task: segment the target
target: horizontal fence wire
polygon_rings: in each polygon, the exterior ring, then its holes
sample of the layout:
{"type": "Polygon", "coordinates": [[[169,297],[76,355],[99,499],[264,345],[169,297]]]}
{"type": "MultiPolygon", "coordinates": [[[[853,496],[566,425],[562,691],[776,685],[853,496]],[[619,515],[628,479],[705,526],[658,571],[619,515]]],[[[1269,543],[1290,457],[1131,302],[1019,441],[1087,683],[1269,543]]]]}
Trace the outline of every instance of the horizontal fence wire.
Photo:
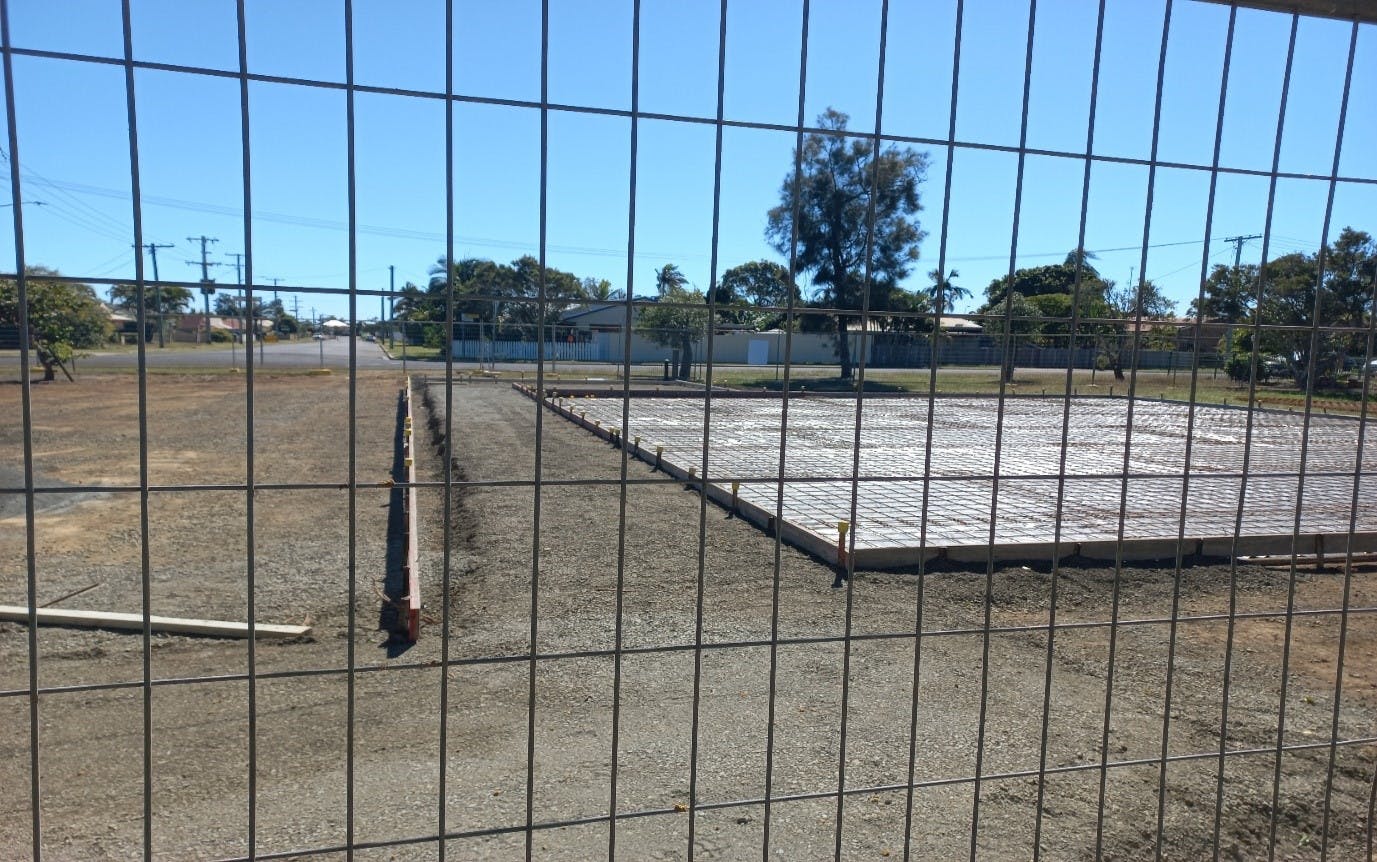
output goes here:
{"type": "MultiPolygon", "coordinates": [[[[152,859],[158,847],[154,818],[155,755],[159,740],[152,712],[157,691],[173,687],[246,682],[246,811],[243,855],[224,857],[225,862],[344,854],[433,844],[440,859],[459,852],[450,843],[499,836],[519,837],[526,860],[537,857],[537,835],[581,825],[606,827],[606,858],[626,857],[625,822],[686,815],[682,852],[690,860],[702,852],[700,815],[729,810],[762,808],[760,845],[750,847],[767,861],[776,857],[781,806],[806,802],[830,803],[827,855],[847,859],[849,830],[861,818],[848,805],[873,794],[903,793],[903,859],[925,855],[914,841],[916,791],[955,788],[970,796],[964,855],[981,858],[992,826],[990,786],[1017,779],[1036,782],[1031,843],[1024,855],[1041,859],[1050,825],[1048,779],[1079,774],[1094,776],[1095,856],[1105,855],[1106,834],[1116,816],[1108,793],[1112,774],[1151,767],[1156,788],[1149,838],[1156,858],[1167,858],[1171,766],[1200,762],[1215,770],[1208,805],[1215,859],[1227,848],[1227,768],[1245,758],[1269,760],[1266,842],[1268,858],[1276,858],[1283,835],[1285,756],[1305,753],[1323,756],[1320,858],[1342,851],[1331,846],[1339,751],[1377,746],[1377,735],[1344,730],[1345,666],[1353,621],[1372,618],[1377,610],[1355,594],[1355,541],[1318,561],[1341,567],[1341,599],[1305,608],[1297,595],[1307,562],[1304,499],[1317,480],[1350,480],[1345,539],[1359,538],[1372,357],[1377,338],[1377,276],[1363,323],[1331,323],[1322,318],[1335,195],[1341,184],[1370,188],[1377,178],[1341,174],[1343,148],[1358,43],[1359,21],[1352,22],[1329,173],[1287,172],[1280,169],[1287,100],[1299,98],[1292,90],[1299,14],[1292,14],[1270,169],[1221,164],[1222,139],[1236,31],[1237,4],[1230,5],[1211,159],[1208,164],[1158,159],[1169,39],[1174,31],[1173,0],[1165,0],[1152,103],[1137,107],[1153,118],[1147,158],[1116,156],[1095,151],[1106,0],[1097,2],[1094,54],[1084,152],[1028,147],[1029,105],[1040,20],[1037,0],[1018,7],[1026,17],[1018,145],[957,138],[957,105],[963,51],[963,0],[956,0],[948,133],[943,138],[902,136],[885,129],[889,0],[879,0],[877,91],[872,126],[847,133],[806,123],[810,18],[809,0],[802,0],[796,123],[779,124],[726,116],[728,0],[720,0],[716,53],[716,109],[711,116],[640,111],[642,2],[632,0],[630,109],[564,104],[550,101],[550,2],[541,2],[540,98],[537,102],[454,92],[455,0],[444,5],[445,90],[380,87],[356,82],[353,3],[344,0],[344,76],[341,82],[250,72],[245,0],[237,0],[237,69],[153,62],[135,57],[130,0],[122,0],[123,57],[55,51],[11,44],[9,0],[0,0],[0,59],[3,60],[16,272],[0,278],[14,281],[19,311],[23,485],[0,486],[0,493],[25,498],[25,595],[28,604],[26,685],[0,689],[0,702],[26,698],[30,836],[33,859],[45,856],[45,842],[62,826],[42,818],[45,742],[39,700],[122,691],[140,692],[141,854],[152,859]],[[137,375],[138,474],[136,483],[46,484],[35,472],[37,430],[30,387],[35,357],[28,324],[29,285],[76,280],[91,285],[126,285],[129,279],[29,272],[25,253],[20,146],[24,115],[15,102],[14,58],[121,67],[125,75],[134,246],[144,245],[136,71],[157,71],[234,80],[239,90],[242,209],[222,213],[243,218],[244,285],[217,284],[219,290],[243,290],[248,308],[265,286],[255,283],[251,84],[274,84],[344,92],[347,164],[342,183],[347,189],[347,287],[273,285],[281,293],[347,297],[350,321],[358,321],[361,300],[396,298],[396,292],[360,286],[358,241],[373,229],[357,221],[355,99],[360,94],[444,102],[445,270],[429,286],[445,307],[441,321],[396,320],[385,323],[406,345],[412,337],[440,344],[443,376],[434,456],[439,479],[402,482],[368,476],[358,460],[361,365],[358,338],[348,338],[345,461],[334,481],[262,481],[256,377],[272,366],[245,341],[243,481],[156,483],[150,470],[150,381],[158,372],[141,337],[134,362],[137,375]],[[752,309],[782,316],[784,341],[778,362],[751,367],[780,371],[778,438],[767,441],[778,468],[734,472],[717,467],[719,450],[732,444],[718,420],[730,398],[763,397],[714,384],[723,366],[713,350],[732,330],[719,326],[725,310],[712,289],[701,304],[635,297],[639,124],[659,120],[714,129],[709,283],[718,283],[724,131],[730,128],[788,133],[795,143],[791,182],[799,184],[805,140],[843,137],[876,153],[885,144],[939,147],[947,155],[938,233],[937,278],[947,271],[954,156],[958,151],[999,152],[1017,156],[1007,276],[1010,284],[1026,258],[1021,256],[1025,167],[1030,156],[1076,160],[1081,166],[1078,250],[1085,248],[1093,167],[1128,164],[1148,169],[1138,272],[1148,274],[1149,249],[1164,245],[1201,244],[1200,289],[1192,317],[1149,320],[1140,306],[1130,317],[1082,314],[1085,256],[1077,254],[1071,312],[1063,317],[1016,313],[1008,288],[987,310],[958,316],[988,330],[983,337],[1002,365],[1021,350],[1060,350],[1049,362],[1059,381],[1040,395],[1013,391],[1002,373],[995,393],[965,394],[938,391],[940,357],[935,346],[916,367],[928,380],[927,390],[898,396],[922,399],[926,409],[921,470],[874,470],[863,463],[869,409],[880,395],[866,391],[866,381],[884,381],[883,348],[937,344],[944,338],[904,327],[939,329],[945,313],[940,288],[933,309],[907,312],[872,307],[880,159],[871,159],[858,306],[833,299],[816,306],[790,295],[785,305],[752,309]],[[633,476],[631,447],[616,440],[617,475],[611,477],[567,477],[544,458],[556,396],[579,383],[558,376],[553,364],[595,359],[617,371],[599,398],[619,400],[621,428],[632,428],[634,400],[651,393],[633,389],[633,378],[657,380],[634,362],[630,337],[621,337],[606,357],[574,342],[566,324],[500,325],[462,319],[466,302],[534,309],[542,321],[576,303],[550,294],[547,283],[549,130],[551,114],[600,115],[626,119],[629,150],[625,297],[600,303],[621,317],[619,335],[634,332],[636,315],[648,309],[706,311],[706,333],[692,342],[703,385],[683,396],[702,410],[689,454],[696,461],[687,481],[667,473],[633,476]],[[1203,346],[1205,328],[1219,326],[1202,312],[1220,177],[1264,177],[1269,183],[1260,262],[1252,285],[1256,308],[1268,287],[1277,186],[1284,179],[1326,184],[1323,224],[1316,230],[1317,280],[1305,323],[1276,324],[1257,316],[1235,327],[1248,331],[1246,394],[1231,410],[1244,411],[1242,466],[1205,471],[1196,459],[1196,433],[1208,420],[1199,414],[1199,384],[1222,353],[1203,346]],[[36,520],[41,500],[83,494],[139,495],[140,602],[142,618],[139,678],[41,685],[38,635],[39,571],[43,559],[36,520]],[[782,528],[770,535],[768,636],[721,638],[712,633],[709,522],[712,483],[760,487],[771,492],[775,525],[786,523],[786,491],[812,482],[846,485],[845,518],[837,565],[816,566],[834,577],[840,620],[834,633],[790,634],[781,620],[786,578],[782,528]],[[158,675],[154,669],[152,532],[158,526],[149,505],[162,495],[226,492],[242,496],[248,638],[243,671],[158,675]],[[455,107],[497,105],[540,115],[538,241],[532,246],[541,267],[534,293],[515,295],[462,291],[455,278],[456,223],[466,202],[455,197],[455,107]],[[344,664],[269,670],[253,639],[260,581],[257,534],[266,491],[316,495],[345,492],[347,593],[344,664]],[[259,686],[264,682],[342,678],[345,681],[343,842],[263,851],[259,686]],[[439,491],[439,597],[429,607],[439,627],[439,659],[374,661],[360,654],[360,498],[381,489],[439,491]],[[383,840],[364,839],[359,823],[361,681],[385,675],[436,673],[438,742],[432,761],[413,765],[437,774],[433,832],[383,840]],[[604,560],[615,572],[610,647],[541,649],[547,627],[553,627],[541,600],[552,553],[545,543],[561,539],[546,522],[555,489],[604,488],[617,490],[615,551],[605,547],[604,560]],[[539,804],[543,665],[606,659],[611,665],[606,809],[599,813],[552,817],[539,804]],[[485,645],[459,624],[472,585],[455,576],[460,549],[456,527],[480,517],[459,501],[477,490],[529,492],[529,590],[522,586],[523,646],[485,653],[485,645]],[[675,526],[693,534],[691,637],[631,646],[626,640],[628,586],[635,564],[628,556],[634,490],[680,486],[696,494],[696,521],[675,526]],[[465,720],[472,678],[450,672],[512,666],[522,669],[522,811],[501,821],[454,829],[450,822],[464,754],[454,736],[465,720]],[[858,565],[862,488],[894,483],[921,483],[920,551],[934,549],[929,520],[950,483],[982,483],[988,552],[982,564],[960,568],[922,553],[906,570],[879,576],[858,565]],[[645,656],[691,656],[684,805],[624,807],[628,732],[624,716],[635,682],[626,675],[625,659],[645,656]],[[714,696],[705,683],[704,658],[736,651],[767,651],[762,791],[722,798],[703,792],[703,727],[714,696]],[[803,647],[840,647],[833,773],[815,789],[786,791],[776,781],[789,751],[778,740],[782,690],[792,672],[782,665],[784,650],[803,647]],[[847,778],[856,733],[852,684],[857,645],[912,641],[912,681],[902,693],[905,709],[905,781],[878,783],[847,778]],[[997,557],[998,527],[1021,516],[1001,491],[1020,481],[1055,482],[1052,552],[1038,559],[1046,573],[1049,600],[1043,622],[1008,622],[996,606],[997,580],[1006,574],[997,557]],[[979,639],[973,766],[965,774],[922,778],[922,769],[941,764],[944,753],[919,750],[919,718],[931,707],[923,678],[933,651],[955,638],[979,639]],[[1125,359],[1120,396],[1109,400],[1125,404],[1120,469],[1077,472],[1069,464],[1078,349],[1094,350],[1097,328],[1118,327],[1119,355],[1125,359]],[[1179,481],[1179,502],[1167,516],[1176,540],[1170,542],[1170,610],[1155,615],[1125,611],[1124,574],[1132,479],[1179,481]],[[1295,482],[1283,608],[1247,611],[1240,606],[1239,542],[1244,535],[1248,489],[1260,480],[1295,482]],[[1051,763],[1058,635],[1102,632],[1108,640],[1103,689],[1094,728],[1099,748],[1085,762],[1051,763]],[[1058,605],[1077,543],[1066,531],[1069,484],[1090,480],[1117,483],[1111,605],[1089,613],[1058,605]],[[999,727],[991,719],[992,704],[1002,694],[993,644],[1002,636],[1039,636],[1036,767],[989,769],[999,727]],[[1116,718],[1123,709],[1116,662],[1127,636],[1140,629],[1165,629],[1161,724],[1154,728],[1153,756],[1118,757],[1110,743],[1116,718]],[[1180,732],[1172,709],[1184,695],[1176,689],[1180,644],[1188,628],[1224,624],[1217,745],[1185,753],[1173,750],[1180,732]],[[467,478],[462,445],[469,398],[489,394],[511,395],[529,420],[530,473],[509,478],[467,478]],[[1215,482],[1237,487],[1225,611],[1198,612],[1186,606],[1192,550],[1202,546],[1188,534],[1188,505],[1215,482]],[[1234,686],[1239,685],[1238,625],[1252,622],[1280,623],[1280,694],[1268,740],[1240,742],[1229,735],[1234,686]],[[1301,622],[1338,622],[1331,709],[1326,738],[1295,743],[1287,733],[1295,628],[1301,622]],[[979,398],[995,406],[989,471],[957,475],[942,474],[933,462],[935,412],[949,398],[979,398]],[[793,360],[798,322],[808,318],[855,318],[855,391],[798,394],[791,384],[811,379],[809,366],[793,360]],[[845,412],[848,469],[823,475],[794,471],[798,401],[829,397],[845,412]],[[1202,239],[1159,243],[1153,209],[1161,169],[1205,174],[1210,186],[1202,239]],[[1011,405],[1032,397],[1056,402],[1060,419],[1055,469],[1031,472],[1006,468],[1011,405]],[[1260,347],[1265,334],[1307,337],[1303,394],[1293,410],[1276,410],[1261,403],[1258,380],[1269,359],[1260,347]],[[1154,400],[1186,407],[1181,468],[1143,469],[1135,460],[1135,418],[1154,400]],[[1320,346],[1326,336],[1365,341],[1361,390],[1347,412],[1330,413],[1316,392],[1320,346]],[[903,601],[912,601],[912,626],[872,632],[859,627],[857,581],[889,579],[906,585],[903,601]],[[934,622],[932,585],[950,567],[982,582],[978,625],[934,622]],[[1171,348],[1172,378],[1183,355],[1187,397],[1155,399],[1148,346],[1155,325],[1191,336],[1188,349],[1171,348]],[[1256,468],[1259,417],[1300,415],[1296,470],[1256,468]],[[1355,423],[1356,450],[1352,468],[1313,467],[1308,456],[1319,416],[1355,423]],[[533,363],[531,403],[464,376],[466,363],[533,363]],[[1017,323],[1065,325],[1040,345],[1014,331],[1017,323]]],[[[143,295],[158,287],[203,288],[201,281],[148,280],[141,255],[134,257],[140,331],[150,326],[143,295]]],[[[799,197],[794,196],[787,257],[790,280],[800,276],[799,197]]],[[[1362,827],[1369,848],[1374,823],[1362,827]]]]}

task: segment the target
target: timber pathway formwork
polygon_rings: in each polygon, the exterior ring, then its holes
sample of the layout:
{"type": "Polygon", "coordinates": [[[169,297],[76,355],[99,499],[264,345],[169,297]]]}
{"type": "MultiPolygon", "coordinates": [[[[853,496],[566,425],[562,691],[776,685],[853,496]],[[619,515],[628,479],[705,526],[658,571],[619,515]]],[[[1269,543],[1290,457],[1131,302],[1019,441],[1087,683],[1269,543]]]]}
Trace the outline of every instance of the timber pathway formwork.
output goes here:
{"type": "MultiPolygon", "coordinates": [[[[939,556],[955,560],[1030,559],[1075,555],[1112,559],[1120,548],[1124,559],[1169,558],[1181,552],[1219,557],[1235,553],[1339,553],[1377,548],[1377,512],[1360,492],[1355,531],[1349,532],[1360,421],[1342,416],[1311,416],[1304,467],[1300,461],[1305,424],[1297,413],[1261,410],[1244,409],[1197,406],[1190,462],[1186,464],[1187,405],[1175,402],[1135,401],[1128,468],[1123,467],[1129,401],[1115,398],[1074,398],[1070,407],[1065,478],[1059,476],[1063,398],[1008,398],[997,481],[994,473],[997,400],[991,397],[938,397],[933,404],[931,467],[925,475],[928,398],[888,397],[865,400],[862,418],[854,543],[856,566],[901,567],[939,556]],[[998,487],[998,507],[991,548],[991,497],[998,487]],[[1295,530],[1297,494],[1302,495],[1299,531],[1295,530]],[[1122,542],[1118,536],[1121,498],[1124,506],[1122,542]],[[1245,469],[1245,441],[1252,435],[1245,469]]],[[[780,472],[780,402],[778,398],[714,398],[708,438],[708,493],[713,499],[825,560],[839,560],[840,523],[848,520],[853,475],[854,399],[791,397],[785,468],[780,472]],[[784,495],[782,524],[772,523],[781,483],[784,495]]],[[[612,398],[553,396],[544,403],[567,419],[628,447],[632,454],[679,478],[696,482],[704,446],[702,401],[690,398],[632,398],[629,427],[621,430],[622,402],[612,398]]],[[[1361,492],[1367,490],[1377,458],[1369,441],[1362,460],[1361,492]]]]}

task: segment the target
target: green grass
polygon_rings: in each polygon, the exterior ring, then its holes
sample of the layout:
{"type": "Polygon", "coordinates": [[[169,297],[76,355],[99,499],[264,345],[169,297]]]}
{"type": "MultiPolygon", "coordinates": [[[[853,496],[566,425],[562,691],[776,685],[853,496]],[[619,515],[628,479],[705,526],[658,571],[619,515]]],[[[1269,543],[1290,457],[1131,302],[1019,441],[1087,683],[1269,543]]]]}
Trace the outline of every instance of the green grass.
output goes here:
{"type": "MultiPolygon", "coordinates": [[[[444,361],[444,356],[440,347],[433,347],[414,345],[406,345],[405,350],[405,358],[409,361],[444,361]]],[[[392,359],[400,361],[403,357],[403,346],[398,344],[386,350],[392,359]]]]}
{"type": "MultiPolygon", "coordinates": [[[[1249,389],[1212,370],[1202,370],[1196,378],[1193,395],[1190,371],[1139,371],[1132,384],[1136,398],[1194,401],[1201,404],[1246,405],[1249,389]]],[[[1001,392],[998,368],[939,368],[934,391],[946,395],[973,394],[992,395],[1001,392]]],[[[902,392],[925,395],[932,389],[929,369],[867,369],[866,392],[902,392]]],[[[1019,369],[1003,390],[1006,394],[1061,396],[1067,393],[1067,375],[1064,369],[1019,369]]],[[[1069,383],[1073,395],[1087,397],[1128,396],[1131,380],[1115,380],[1112,372],[1075,370],[1069,383]]],[[[791,370],[790,390],[808,392],[856,391],[853,382],[838,380],[833,370],[798,367],[791,370]]],[[[1255,395],[1259,406],[1303,410],[1306,394],[1289,381],[1258,384],[1255,395]]],[[[714,383],[728,387],[780,391],[784,381],[752,369],[714,371],[714,383]]],[[[1361,390],[1336,389],[1317,392],[1314,409],[1356,412],[1362,408],[1361,390]]]]}

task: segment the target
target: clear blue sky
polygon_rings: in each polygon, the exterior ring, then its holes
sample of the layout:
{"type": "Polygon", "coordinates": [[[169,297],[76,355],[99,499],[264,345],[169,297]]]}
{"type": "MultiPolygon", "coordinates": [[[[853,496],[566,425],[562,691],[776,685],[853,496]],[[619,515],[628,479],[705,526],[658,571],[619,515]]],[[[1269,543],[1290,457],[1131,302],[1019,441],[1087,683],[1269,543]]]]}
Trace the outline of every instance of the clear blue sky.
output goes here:
{"type": "MultiPolygon", "coordinates": [[[[77,276],[133,276],[132,226],[123,68],[17,55],[13,63],[25,199],[48,204],[25,208],[27,261],[77,276]]],[[[348,287],[344,92],[280,83],[250,85],[254,267],[257,282],[348,287]]],[[[136,71],[145,241],[177,244],[158,255],[163,278],[198,279],[192,235],[218,236],[214,260],[243,250],[239,96],[235,79],[143,69],[136,71]]],[[[398,282],[421,282],[445,249],[443,101],[394,95],[357,95],[358,286],[384,289],[392,263],[398,282]]],[[[626,285],[630,119],[557,111],[550,115],[548,261],[552,266],[626,285]]],[[[455,108],[456,255],[508,260],[538,249],[539,112],[530,107],[459,104],[455,108]]],[[[650,292],[654,267],[674,261],[700,289],[710,281],[713,126],[645,118],[639,126],[635,291],[650,292]]],[[[1028,7],[1015,0],[966,0],[956,138],[960,141],[1017,145],[1028,7]]],[[[709,118],[715,114],[719,4],[711,1],[643,0],[639,106],[646,112],[709,118]]],[[[725,114],[729,119],[793,125],[797,112],[800,4],[781,0],[731,0],[728,15],[725,114]]],[[[1027,144],[1036,149],[1084,151],[1096,6],[1094,0],[1042,0],[1039,4],[1027,144]]],[[[632,7],[629,0],[551,0],[550,99],[565,106],[630,108],[632,7]]],[[[950,100],[954,2],[891,3],[883,132],[945,139],[950,100]]],[[[1175,3],[1167,62],[1159,159],[1194,164],[1210,162],[1228,8],[1190,0],[1175,3]]],[[[1147,158],[1164,0],[1109,0],[1094,150],[1099,154],[1147,158]]],[[[454,90],[460,95],[538,101],[540,77],[540,3],[456,0],[454,90]]],[[[879,0],[813,0],[806,103],[809,122],[828,105],[848,113],[856,131],[874,130],[879,0]]],[[[948,264],[978,299],[987,282],[1008,270],[1016,155],[958,147],[954,164],[948,264]]],[[[444,0],[355,0],[355,79],[357,83],[444,92],[444,0]]],[[[1221,157],[1224,166],[1268,170],[1274,140],[1289,17],[1240,10],[1221,157]]],[[[1302,18],[1281,158],[1282,171],[1328,174],[1333,154],[1349,24],[1302,18]]],[[[766,215],[791,164],[793,132],[728,128],[723,139],[720,268],[775,254],[763,240],[766,215]]],[[[249,0],[247,46],[251,72],[343,82],[345,71],[343,4],[337,0],[249,0]]],[[[228,70],[238,69],[234,0],[133,0],[136,59],[228,70]]],[[[1158,169],[1150,243],[1147,272],[1184,309],[1198,286],[1209,174],[1198,170],[1158,169]]],[[[1079,159],[1028,156],[1017,264],[1055,263],[1076,245],[1082,170],[1079,159]]],[[[119,58],[123,52],[119,0],[11,0],[11,33],[14,46],[119,58]]],[[[1093,170],[1086,248],[1101,251],[1098,267],[1121,282],[1139,265],[1148,172],[1143,166],[1100,163],[1093,170]]],[[[1341,176],[1377,178],[1377,27],[1360,30],[1341,176]]],[[[1279,183],[1272,253],[1314,249],[1320,238],[1327,182],[1286,178],[1279,183]]],[[[1214,237],[1262,232],[1268,182],[1266,177],[1225,175],[1219,181],[1214,237]]],[[[922,191],[926,238],[908,287],[923,287],[938,258],[945,147],[919,144],[932,160],[922,191]]],[[[1333,234],[1346,225],[1377,231],[1377,185],[1341,182],[1335,201],[1333,234]]],[[[10,209],[0,209],[0,267],[14,267],[10,209]]],[[[346,297],[302,297],[302,310],[345,314],[346,297]]],[[[1232,247],[1215,240],[1207,250],[1212,262],[1232,259],[1232,247]]],[[[378,315],[377,299],[360,301],[360,318],[378,315]]],[[[1244,261],[1258,259],[1260,242],[1245,246],[1244,261]]],[[[232,284],[233,268],[221,267],[212,276],[232,284]]]]}

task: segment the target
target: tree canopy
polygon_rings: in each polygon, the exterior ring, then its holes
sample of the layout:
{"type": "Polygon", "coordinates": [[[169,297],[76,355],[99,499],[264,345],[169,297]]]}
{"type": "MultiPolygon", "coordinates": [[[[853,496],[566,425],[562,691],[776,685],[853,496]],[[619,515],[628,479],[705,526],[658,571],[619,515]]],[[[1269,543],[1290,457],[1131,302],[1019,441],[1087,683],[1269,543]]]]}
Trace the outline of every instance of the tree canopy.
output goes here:
{"type": "MultiPolygon", "coordinates": [[[[796,176],[791,167],[780,189],[780,204],[769,211],[765,238],[781,254],[789,256],[797,241],[797,270],[810,273],[813,284],[821,289],[823,302],[838,309],[883,311],[891,308],[891,296],[919,256],[919,244],[924,235],[916,216],[921,209],[918,190],[929,164],[926,154],[894,145],[877,152],[869,137],[847,135],[848,115],[829,108],[817,118],[820,131],[806,135],[796,156],[801,169],[796,176]]],[[[853,376],[847,329],[857,315],[842,313],[834,315],[837,351],[842,378],[853,376]]]]}
{"type": "MultiPolygon", "coordinates": [[[[56,370],[61,369],[68,378],[72,377],[67,365],[77,349],[96,347],[107,337],[110,331],[109,317],[92,289],[84,284],[67,281],[26,280],[29,342],[44,370],[44,381],[54,380],[56,370]]],[[[0,325],[18,327],[22,324],[17,279],[2,279],[0,283],[0,325]]],[[[24,271],[31,276],[59,276],[58,271],[41,267],[29,267],[24,271]]]]}
{"type": "MultiPolygon", "coordinates": [[[[193,299],[192,292],[184,287],[173,285],[163,285],[156,287],[151,284],[145,284],[143,303],[145,312],[151,317],[158,314],[169,315],[181,314],[188,309],[193,299]]],[[[115,308],[137,314],[139,304],[137,284],[115,284],[110,289],[111,305],[115,308]]]]}
{"type": "Polygon", "coordinates": [[[1093,255],[1080,249],[1070,251],[1062,263],[1019,269],[1011,276],[994,279],[985,290],[986,301],[978,313],[992,315],[985,323],[986,333],[1003,334],[1006,329],[1003,316],[1008,309],[1010,318],[1008,330],[1014,336],[1004,354],[1004,379],[1012,379],[1014,351],[1020,343],[1051,347],[1094,348],[1102,362],[1122,380],[1124,363],[1133,344],[1154,343],[1160,328],[1151,323],[1171,316],[1175,306],[1152,281],[1142,278],[1136,286],[1120,286],[1102,277],[1091,262],[1093,255]],[[1071,326],[1073,316],[1079,320],[1073,335],[1071,326]]]}
{"type": "MultiPolygon", "coordinates": [[[[1334,242],[1315,254],[1296,252],[1272,259],[1263,268],[1249,264],[1238,267],[1214,266],[1204,284],[1199,310],[1206,318],[1245,326],[1257,322],[1269,327],[1295,327],[1291,329],[1262,329],[1256,348],[1259,356],[1274,358],[1300,387],[1308,385],[1313,364],[1317,385],[1334,379],[1348,355],[1365,351],[1365,340],[1359,333],[1370,321],[1377,268],[1377,244],[1369,233],[1346,226],[1334,242]],[[1313,341],[1311,331],[1317,311],[1321,327],[1351,327],[1352,332],[1318,331],[1313,341]]],[[[1249,332],[1237,330],[1221,346],[1227,351],[1237,348],[1250,353],[1254,346],[1249,332]]],[[[1252,365],[1250,355],[1232,364],[1234,373],[1246,377],[1246,369],[1252,365]]]]}
{"type": "Polygon", "coordinates": [[[690,376],[693,359],[693,346],[705,333],[708,321],[708,311],[703,292],[684,287],[687,281],[673,264],[667,264],[656,272],[664,277],[657,277],[658,304],[642,308],[635,324],[636,332],[660,345],[679,350],[676,377],[686,379],[690,376]]]}
{"type": "MultiPolygon", "coordinates": [[[[451,274],[454,282],[456,323],[465,319],[492,326],[497,337],[509,339],[532,339],[538,337],[539,323],[549,327],[558,321],[560,312],[573,303],[586,297],[584,282],[571,273],[548,267],[543,272],[546,304],[544,319],[540,315],[541,267],[536,257],[527,255],[505,264],[477,258],[467,258],[454,262],[451,274]]],[[[446,294],[448,283],[443,257],[431,269],[431,279],[424,289],[410,283],[404,285],[393,305],[394,315],[405,320],[443,322],[446,316],[446,294]]]]}

